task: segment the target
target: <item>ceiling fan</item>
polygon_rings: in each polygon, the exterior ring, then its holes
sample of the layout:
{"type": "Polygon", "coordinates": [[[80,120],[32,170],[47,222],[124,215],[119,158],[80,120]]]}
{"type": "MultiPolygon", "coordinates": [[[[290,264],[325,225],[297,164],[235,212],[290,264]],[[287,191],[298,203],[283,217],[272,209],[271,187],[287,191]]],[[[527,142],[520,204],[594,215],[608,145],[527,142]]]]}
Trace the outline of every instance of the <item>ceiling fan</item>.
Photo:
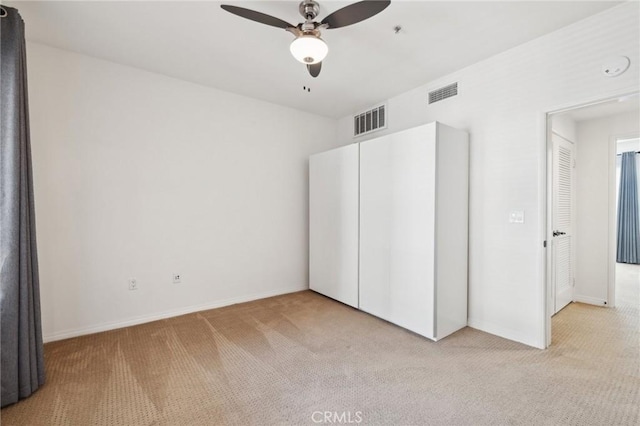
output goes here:
{"type": "Polygon", "coordinates": [[[321,71],[322,61],[328,53],[328,47],[321,37],[321,30],[340,28],[363,21],[379,13],[389,6],[390,1],[362,1],[348,5],[332,13],[319,22],[314,21],[319,12],[319,4],[313,0],[303,0],[299,5],[299,11],[305,20],[305,22],[294,25],[275,17],[256,11],[232,5],[221,5],[221,8],[233,14],[253,21],[283,29],[291,33],[296,37],[290,46],[290,51],[296,59],[306,65],[311,77],[317,77],[321,71]]]}

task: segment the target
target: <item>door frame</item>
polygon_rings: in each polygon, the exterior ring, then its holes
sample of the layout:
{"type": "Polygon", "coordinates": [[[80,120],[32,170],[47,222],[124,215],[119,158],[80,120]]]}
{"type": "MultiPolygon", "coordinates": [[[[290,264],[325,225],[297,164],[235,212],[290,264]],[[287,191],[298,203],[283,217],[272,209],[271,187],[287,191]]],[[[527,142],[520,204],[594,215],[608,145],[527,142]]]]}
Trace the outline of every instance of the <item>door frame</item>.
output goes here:
{"type": "MultiPolygon", "coordinates": [[[[546,108],[540,116],[541,150],[541,181],[539,185],[542,196],[540,212],[543,223],[542,230],[543,254],[541,258],[541,274],[543,278],[541,288],[543,305],[540,310],[543,318],[542,324],[544,348],[550,347],[552,340],[552,317],[554,313],[554,296],[552,292],[552,252],[549,248],[552,237],[552,186],[552,142],[551,117],[559,113],[613,101],[626,96],[638,96],[640,92],[636,87],[632,87],[613,92],[605,97],[593,97],[566,103],[558,106],[546,108]]],[[[607,302],[607,307],[613,307],[615,300],[615,252],[616,248],[615,197],[615,170],[616,137],[611,137],[609,143],[609,239],[608,248],[609,256],[607,302]]]]}

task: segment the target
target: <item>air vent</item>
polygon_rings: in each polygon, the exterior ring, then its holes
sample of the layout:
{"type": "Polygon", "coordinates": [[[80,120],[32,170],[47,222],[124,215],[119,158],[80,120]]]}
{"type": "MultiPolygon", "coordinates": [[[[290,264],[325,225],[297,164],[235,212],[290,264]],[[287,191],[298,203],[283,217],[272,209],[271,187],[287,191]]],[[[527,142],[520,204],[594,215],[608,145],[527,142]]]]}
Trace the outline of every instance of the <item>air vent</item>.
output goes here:
{"type": "Polygon", "coordinates": [[[354,137],[369,133],[386,128],[386,105],[382,105],[356,115],[354,117],[354,137]]]}
{"type": "Polygon", "coordinates": [[[454,96],[458,95],[458,84],[457,82],[441,88],[433,91],[429,93],[429,104],[431,104],[445,99],[454,96]]]}

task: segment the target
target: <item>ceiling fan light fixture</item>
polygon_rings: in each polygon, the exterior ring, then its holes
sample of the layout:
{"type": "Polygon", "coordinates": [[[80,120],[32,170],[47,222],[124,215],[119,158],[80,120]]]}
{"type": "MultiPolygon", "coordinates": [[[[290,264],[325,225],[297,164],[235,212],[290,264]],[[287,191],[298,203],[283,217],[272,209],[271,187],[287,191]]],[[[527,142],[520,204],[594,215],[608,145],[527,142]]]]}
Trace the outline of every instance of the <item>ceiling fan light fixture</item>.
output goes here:
{"type": "Polygon", "coordinates": [[[295,39],[290,46],[290,50],[295,59],[304,64],[311,65],[321,62],[327,55],[328,51],[328,47],[324,41],[318,36],[309,34],[303,34],[295,39]]]}

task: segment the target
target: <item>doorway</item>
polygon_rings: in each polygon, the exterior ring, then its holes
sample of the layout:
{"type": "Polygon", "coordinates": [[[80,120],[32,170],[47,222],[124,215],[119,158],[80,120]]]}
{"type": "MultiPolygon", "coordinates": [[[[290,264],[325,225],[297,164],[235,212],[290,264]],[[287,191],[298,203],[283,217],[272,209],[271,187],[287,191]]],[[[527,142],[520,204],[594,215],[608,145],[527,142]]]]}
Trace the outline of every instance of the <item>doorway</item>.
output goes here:
{"type": "Polygon", "coordinates": [[[547,115],[547,227],[546,236],[547,258],[547,346],[552,343],[552,317],[564,309],[572,309],[571,304],[575,302],[605,307],[616,307],[616,274],[628,284],[637,273],[631,268],[621,270],[616,263],[617,173],[618,141],[628,141],[636,135],[640,135],[640,99],[638,92],[604,101],[570,108],[547,115]]]}

